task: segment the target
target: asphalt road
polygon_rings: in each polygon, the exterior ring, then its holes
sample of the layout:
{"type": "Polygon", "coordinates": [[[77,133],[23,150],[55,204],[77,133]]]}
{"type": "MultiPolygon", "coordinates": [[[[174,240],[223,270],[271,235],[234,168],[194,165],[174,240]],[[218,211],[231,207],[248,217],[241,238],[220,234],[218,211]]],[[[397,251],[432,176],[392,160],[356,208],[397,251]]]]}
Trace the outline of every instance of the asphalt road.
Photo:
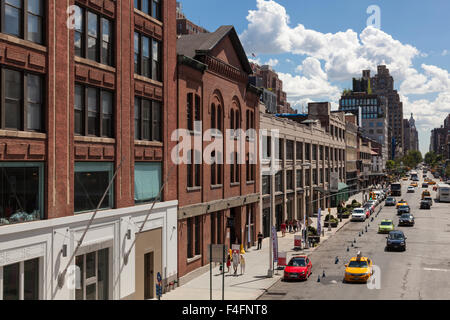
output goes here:
{"type": "MultiPolygon", "coordinates": [[[[346,300],[363,300],[367,299],[378,300],[422,299],[431,300],[450,299],[450,203],[434,203],[431,210],[419,210],[423,178],[422,176],[415,193],[405,193],[411,181],[403,182],[402,198],[408,201],[416,223],[414,227],[398,227],[398,220],[395,207],[384,207],[372,223],[369,218],[365,223],[359,222],[350,222],[333,237],[323,244],[310,255],[313,265],[313,272],[308,281],[300,282],[289,282],[279,281],[258,299],[263,300],[327,300],[331,299],[346,300]],[[363,255],[371,258],[381,271],[377,277],[381,276],[379,289],[369,289],[366,284],[347,284],[342,282],[346,264],[352,256],[356,256],[356,251],[361,251],[363,255]],[[407,252],[385,252],[386,235],[377,233],[378,226],[382,219],[392,219],[397,229],[402,230],[407,237],[407,252]],[[370,221],[368,232],[359,237],[358,233],[364,230],[370,221]],[[351,242],[356,239],[356,246],[351,248],[351,242]],[[335,264],[336,255],[339,259],[339,263],[335,264]],[[321,277],[325,270],[325,278],[321,277]]],[[[429,186],[433,200],[436,194],[429,186]]]]}

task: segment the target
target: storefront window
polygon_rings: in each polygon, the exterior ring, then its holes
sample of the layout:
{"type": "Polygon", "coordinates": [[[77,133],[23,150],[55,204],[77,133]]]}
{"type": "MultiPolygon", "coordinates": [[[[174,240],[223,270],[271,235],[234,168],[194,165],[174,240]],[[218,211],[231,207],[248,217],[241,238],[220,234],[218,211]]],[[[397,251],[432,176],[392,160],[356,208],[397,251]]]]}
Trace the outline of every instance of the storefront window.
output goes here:
{"type": "Polygon", "coordinates": [[[38,257],[34,259],[20,262],[13,264],[0,267],[0,300],[38,300],[40,288],[39,283],[39,275],[40,261],[38,257]]]}
{"type": "MultiPolygon", "coordinates": [[[[79,213],[86,212],[95,210],[105,191],[107,190],[109,183],[113,176],[113,163],[99,162],[100,163],[84,162],[77,162],[75,165],[74,212],[79,213]]],[[[113,207],[113,187],[112,185],[100,207],[100,209],[107,209],[113,207]]]]}
{"type": "Polygon", "coordinates": [[[162,180],[162,163],[142,163],[135,163],[135,203],[141,203],[152,202],[158,195],[161,188],[162,180]]]}
{"type": "Polygon", "coordinates": [[[43,177],[43,164],[37,163],[6,163],[0,163],[0,225],[11,224],[39,220],[44,218],[43,201],[43,192],[44,188],[43,177]]]}
{"type": "Polygon", "coordinates": [[[107,248],[102,250],[88,253],[88,254],[77,256],[75,260],[76,265],[80,272],[80,277],[79,281],[80,285],[75,292],[75,300],[109,300],[109,249],[107,248]]]}

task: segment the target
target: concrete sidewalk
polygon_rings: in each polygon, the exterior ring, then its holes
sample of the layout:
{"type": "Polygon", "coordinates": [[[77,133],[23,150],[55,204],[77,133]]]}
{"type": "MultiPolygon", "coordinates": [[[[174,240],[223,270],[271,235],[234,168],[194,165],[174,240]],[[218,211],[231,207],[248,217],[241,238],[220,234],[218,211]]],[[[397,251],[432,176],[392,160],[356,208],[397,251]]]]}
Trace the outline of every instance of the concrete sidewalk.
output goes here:
{"type": "MultiPolygon", "coordinates": [[[[269,246],[270,237],[263,240],[262,250],[256,250],[256,248],[251,248],[247,250],[245,255],[246,265],[245,273],[241,275],[239,265],[237,277],[233,275],[232,265],[229,273],[225,273],[225,287],[224,294],[225,300],[255,300],[264,293],[283,276],[283,270],[275,270],[275,275],[271,278],[267,277],[269,266],[269,246]]],[[[210,300],[210,272],[206,272],[182,286],[164,294],[161,300],[210,300]]],[[[292,256],[302,254],[308,254],[317,249],[318,247],[298,251],[294,250],[294,233],[287,233],[283,238],[280,231],[278,234],[278,240],[279,252],[287,252],[287,262],[292,256]]],[[[222,300],[222,275],[218,266],[213,268],[212,276],[213,300],[222,300]]],[[[324,243],[350,221],[350,219],[345,219],[339,224],[338,228],[333,228],[330,232],[327,228],[323,228],[323,221],[328,211],[322,214],[322,227],[324,230],[324,234],[319,245],[324,243]]],[[[354,199],[361,203],[362,198],[362,193],[349,198],[347,205],[354,199]]],[[[312,226],[317,227],[317,218],[311,218],[313,222],[312,226]]],[[[337,216],[337,209],[333,208],[331,213],[337,216]]]]}

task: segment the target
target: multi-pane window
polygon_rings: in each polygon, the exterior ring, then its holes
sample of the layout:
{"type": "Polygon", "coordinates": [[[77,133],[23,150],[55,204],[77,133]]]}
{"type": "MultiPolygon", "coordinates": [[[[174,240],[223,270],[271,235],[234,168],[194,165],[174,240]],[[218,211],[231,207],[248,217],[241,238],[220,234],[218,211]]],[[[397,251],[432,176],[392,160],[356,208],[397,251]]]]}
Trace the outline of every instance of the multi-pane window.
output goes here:
{"type": "Polygon", "coordinates": [[[93,87],[81,85],[75,85],[75,134],[85,136],[109,137],[113,137],[113,121],[114,99],[112,92],[93,87]]]}
{"type": "Polygon", "coordinates": [[[108,65],[113,66],[114,62],[113,55],[113,23],[112,21],[101,16],[84,8],[76,7],[75,22],[74,46],[75,50],[75,55],[108,65]]]}
{"type": "Polygon", "coordinates": [[[296,160],[298,160],[302,161],[303,159],[303,143],[301,142],[296,142],[296,160]]]}
{"type": "Polygon", "coordinates": [[[1,300],[39,300],[41,288],[40,279],[40,258],[36,258],[30,260],[18,262],[0,267],[0,294],[1,300]]]}
{"type": "Polygon", "coordinates": [[[286,142],[286,160],[293,160],[294,158],[294,141],[288,140],[286,142]]]}
{"type": "Polygon", "coordinates": [[[238,153],[236,152],[234,153],[233,154],[233,163],[230,164],[230,179],[231,183],[239,183],[240,181],[240,165],[238,162],[238,153]]]}
{"type": "Polygon", "coordinates": [[[286,172],[286,186],[287,190],[292,190],[294,189],[293,184],[294,186],[293,177],[293,171],[291,170],[287,171],[286,172]]]}
{"type": "Polygon", "coordinates": [[[310,186],[311,176],[311,169],[306,169],[305,172],[305,186],[309,187],[310,186]]]}
{"type": "Polygon", "coordinates": [[[138,97],[135,97],[135,112],[134,116],[135,126],[135,140],[156,141],[162,141],[161,127],[162,109],[161,102],[146,99],[138,97]]]}
{"type": "Polygon", "coordinates": [[[221,165],[222,159],[222,154],[219,152],[213,151],[211,154],[211,158],[214,163],[211,166],[211,185],[222,185],[223,182],[222,177],[222,163],[221,165]]]}
{"type": "Polygon", "coordinates": [[[283,172],[279,171],[275,176],[275,191],[278,192],[283,192],[283,172]]]}
{"type": "Polygon", "coordinates": [[[194,127],[196,129],[194,125],[195,122],[201,121],[201,100],[200,96],[192,93],[188,93],[187,96],[187,103],[186,107],[187,117],[186,115],[187,123],[187,129],[191,131],[194,131],[194,127]]]}
{"type": "Polygon", "coordinates": [[[248,110],[246,112],[246,122],[247,130],[250,129],[254,129],[254,112],[249,110],[248,110]]]}
{"type": "Polygon", "coordinates": [[[247,182],[253,182],[255,181],[255,177],[256,165],[252,164],[250,164],[250,156],[251,155],[247,154],[246,165],[246,172],[247,182]]]}
{"type": "Polygon", "coordinates": [[[43,0],[5,0],[1,2],[1,32],[40,44],[43,44],[44,40],[44,16],[45,8],[43,0]]]}
{"type": "Polygon", "coordinates": [[[305,157],[306,161],[311,161],[311,156],[310,145],[309,143],[305,143],[305,157]]]}
{"type": "Polygon", "coordinates": [[[296,175],[296,187],[298,188],[302,188],[303,186],[303,175],[302,177],[303,173],[302,170],[297,170],[296,175]]]}
{"type": "Polygon", "coordinates": [[[317,160],[317,146],[318,145],[314,144],[312,146],[312,160],[315,161],[317,160]]]}
{"type": "Polygon", "coordinates": [[[197,150],[194,154],[194,151],[190,150],[188,154],[187,175],[187,187],[190,188],[199,187],[201,186],[200,177],[201,164],[197,164],[195,163],[195,159],[199,160],[200,158],[201,160],[201,152],[197,150]]]}
{"type": "Polygon", "coordinates": [[[161,0],[134,0],[134,7],[148,15],[149,15],[158,20],[161,20],[161,0]]]}
{"type": "Polygon", "coordinates": [[[162,81],[161,64],[161,47],[160,42],[152,38],[142,35],[136,31],[134,34],[134,70],[136,74],[158,81],[162,81]]]}
{"type": "Polygon", "coordinates": [[[75,300],[109,300],[110,282],[111,278],[109,270],[110,265],[109,262],[109,248],[100,250],[77,256],[74,260],[78,270],[80,270],[80,277],[79,282],[80,286],[75,289],[75,300]]]}
{"type": "Polygon", "coordinates": [[[4,85],[1,96],[1,123],[0,128],[5,129],[9,129],[23,131],[43,131],[43,114],[44,110],[43,105],[43,83],[41,76],[4,68],[1,71],[1,81],[4,85]]]}
{"type": "Polygon", "coordinates": [[[313,169],[312,171],[313,177],[313,185],[317,185],[318,183],[318,178],[317,169],[313,169]]]}
{"type": "Polygon", "coordinates": [[[270,190],[271,176],[269,175],[264,175],[262,178],[262,194],[265,195],[270,194],[270,190]]]}

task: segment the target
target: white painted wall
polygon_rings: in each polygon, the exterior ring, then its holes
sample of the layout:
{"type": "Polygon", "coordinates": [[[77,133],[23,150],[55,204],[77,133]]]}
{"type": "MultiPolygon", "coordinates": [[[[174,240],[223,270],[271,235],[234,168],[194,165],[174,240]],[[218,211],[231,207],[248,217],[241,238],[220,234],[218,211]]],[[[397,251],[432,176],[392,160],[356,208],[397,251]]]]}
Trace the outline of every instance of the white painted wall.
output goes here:
{"type": "MultiPolygon", "coordinates": [[[[65,269],[74,250],[85,229],[92,213],[68,217],[0,227],[0,267],[14,263],[40,257],[42,274],[40,274],[42,286],[42,300],[69,300],[75,298],[75,293],[67,284],[70,277],[66,276],[66,283],[61,289],[57,282],[59,274],[65,269]],[[67,257],[62,257],[62,249],[64,244],[68,246],[67,257]]],[[[89,230],[77,255],[110,247],[110,293],[112,299],[121,299],[135,292],[135,264],[134,245],[126,265],[124,261],[124,255],[130,248],[133,241],[149,210],[152,205],[143,205],[129,208],[109,210],[99,212],[89,230]],[[125,237],[129,228],[131,232],[131,240],[125,237]]],[[[162,249],[163,257],[163,270],[166,270],[166,278],[177,274],[177,201],[170,201],[156,204],[146,223],[143,231],[147,231],[162,227],[163,237],[162,249]]],[[[72,265],[76,264],[73,259],[72,265]]]]}

